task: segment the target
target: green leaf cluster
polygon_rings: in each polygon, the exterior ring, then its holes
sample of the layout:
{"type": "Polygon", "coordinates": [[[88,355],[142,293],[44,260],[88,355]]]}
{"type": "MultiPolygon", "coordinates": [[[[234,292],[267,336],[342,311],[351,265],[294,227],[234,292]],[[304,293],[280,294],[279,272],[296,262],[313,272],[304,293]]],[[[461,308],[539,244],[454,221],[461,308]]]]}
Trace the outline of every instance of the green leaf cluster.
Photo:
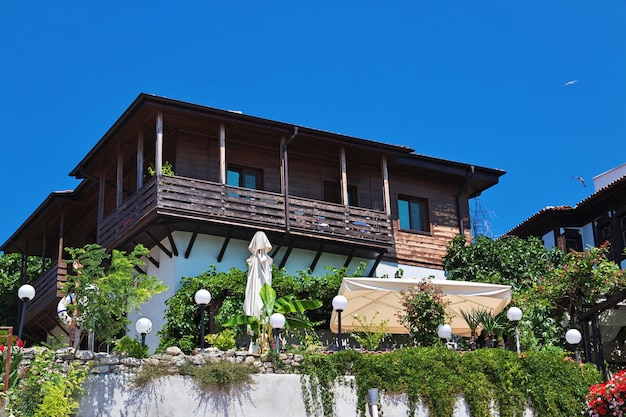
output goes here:
{"type": "Polygon", "coordinates": [[[82,386],[87,374],[86,368],[71,366],[65,371],[61,364],[56,362],[56,356],[54,351],[44,347],[37,347],[38,351],[30,362],[28,369],[21,378],[17,386],[8,392],[9,402],[6,409],[6,413],[15,417],[66,417],[74,414],[79,405],[78,399],[83,390],[82,386]]]}
{"type": "Polygon", "coordinates": [[[439,339],[437,332],[438,326],[446,321],[446,307],[449,303],[440,289],[428,281],[423,281],[413,287],[400,293],[400,303],[404,308],[397,313],[401,324],[409,330],[411,338],[417,346],[429,346],[437,343],[439,339]]]}
{"type": "Polygon", "coordinates": [[[143,258],[149,255],[149,250],[142,245],[137,245],[130,254],[123,251],[114,250],[109,255],[104,248],[97,244],[88,244],[81,248],[65,248],[71,258],[66,262],[72,267],[63,288],[63,292],[75,294],[75,303],[68,305],[68,313],[73,316],[81,330],[95,333],[98,338],[111,343],[115,338],[131,322],[125,317],[132,309],[137,310],[154,295],[164,291],[168,288],[155,276],[139,272],[138,268],[145,265],[143,258]]]}
{"type": "Polygon", "coordinates": [[[457,395],[463,396],[473,417],[491,417],[492,400],[499,417],[522,417],[527,404],[533,409],[535,415],[557,417],[568,417],[579,415],[586,410],[585,397],[589,387],[602,378],[597,369],[589,364],[581,365],[567,358],[561,349],[548,349],[519,356],[513,352],[503,349],[483,349],[462,353],[439,346],[406,348],[384,353],[341,351],[332,355],[308,354],[299,369],[307,411],[310,415],[330,417],[334,412],[334,390],[336,382],[347,383],[344,375],[353,375],[358,397],[358,413],[366,416],[366,397],[369,388],[378,388],[382,394],[407,394],[409,413],[413,417],[417,405],[422,403],[433,417],[449,417],[453,415],[457,395]]]}
{"type": "MultiPolygon", "coordinates": [[[[175,295],[166,301],[167,309],[165,315],[166,323],[158,334],[160,338],[159,351],[169,346],[179,346],[185,353],[189,353],[199,344],[195,339],[200,332],[198,309],[194,301],[195,292],[200,289],[206,289],[212,294],[212,300],[208,307],[214,325],[213,332],[222,331],[222,324],[231,318],[242,314],[247,278],[247,271],[233,268],[225,272],[217,272],[216,266],[210,266],[206,271],[196,277],[183,277],[180,282],[180,286],[175,295]]],[[[292,294],[296,299],[307,300],[318,300],[323,303],[318,309],[306,311],[306,316],[298,316],[302,319],[306,319],[316,325],[328,325],[332,309],[332,299],[337,293],[343,278],[349,274],[348,268],[326,268],[326,274],[319,276],[312,276],[309,271],[299,271],[293,276],[283,269],[278,269],[274,264],[272,272],[272,288],[279,294],[292,294]]],[[[366,267],[363,263],[349,276],[361,276],[366,267]]],[[[292,333],[297,334],[304,332],[301,338],[310,338],[312,333],[292,328],[292,333]]]]}

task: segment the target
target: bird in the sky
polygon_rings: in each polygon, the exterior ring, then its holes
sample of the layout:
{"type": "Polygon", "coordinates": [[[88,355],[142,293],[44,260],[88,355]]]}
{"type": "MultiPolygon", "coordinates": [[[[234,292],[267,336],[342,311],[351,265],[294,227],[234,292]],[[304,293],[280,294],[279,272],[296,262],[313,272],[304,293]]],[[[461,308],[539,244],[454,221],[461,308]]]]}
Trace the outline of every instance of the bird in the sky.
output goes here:
{"type": "Polygon", "coordinates": [[[578,80],[572,80],[567,82],[563,85],[566,86],[572,85],[578,82],[578,80]]]}
{"type": "Polygon", "coordinates": [[[573,176],[573,178],[578,180],[585,188],[586,186],[585,181],[582,177],[578,176],[573,176]]]}

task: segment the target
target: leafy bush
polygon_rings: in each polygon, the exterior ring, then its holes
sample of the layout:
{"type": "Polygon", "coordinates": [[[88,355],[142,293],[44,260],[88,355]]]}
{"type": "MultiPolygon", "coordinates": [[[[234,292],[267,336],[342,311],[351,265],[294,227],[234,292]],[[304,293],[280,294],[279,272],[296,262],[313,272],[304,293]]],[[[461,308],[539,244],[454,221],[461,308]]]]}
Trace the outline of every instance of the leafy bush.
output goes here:
{"type": "Polygon", "coordinates": [[[377,350],[385,336],[387,336],[388,325],[389,319],[384,319],[375,325],[375,319],[379,313],[378,310],[369,322],[366,316],[353,315],[353,320],[357,322],[357,326],[352,325],[354,330],[351,333],[352,337],[365,349],[370,350],[377,350]]]}
{"type": "Polygon", "coordinates": [[[437,332],[438,326],[444,323],[446,318],[446,306],[450,303],[442,291],[433,284],[428,281],[423,281],[413,287],[400,293],[401,297],[401,305],[405,308],[397,313],[401,323],[411,332],[411,336],[416,345],[421,346],[430,346],[437,343],[439,339],[437,332]]]}
{"type": "Polygon", "coordinates": [[[148,355],[148,346],[143,345],[140,341],[136,339],[132,339],[128,334],[119,339],[116,343],[113,349],[117,354],[125,355],[136,358],[146,358],[148,355]]]}
{"type": "Polygon", "coordinates": [[[205,336],[205,340],[209,345],[221,350],[225,351],[236,348],[236,344],[235,340],[234,333],[231,329],[224,329],[218,334],[210,334],[205,336]]]}

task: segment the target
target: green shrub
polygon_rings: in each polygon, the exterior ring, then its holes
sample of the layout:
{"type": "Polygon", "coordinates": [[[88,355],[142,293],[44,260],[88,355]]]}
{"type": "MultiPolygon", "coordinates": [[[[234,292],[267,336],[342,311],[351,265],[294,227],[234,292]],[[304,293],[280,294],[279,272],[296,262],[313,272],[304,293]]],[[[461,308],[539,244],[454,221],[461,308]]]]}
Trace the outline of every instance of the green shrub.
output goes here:
{"type": "Polygon", "coordinates": [[[234,333],[231,329],[223,329],[220,333],[216,334],[210,334],[205,336],[205,340],[207,344],[223,351],[227,351],[236,347],[236,343],[234,333]]]}
{"type": "Polygon", "coordinates": [[[148,355],[148,346],[145,346],[141,341],[136,339],[132,339],[128,334],[119,339],[116,343],[113,349],[116,354],[125,355],[136,358],[146,358],[148,355]]]}

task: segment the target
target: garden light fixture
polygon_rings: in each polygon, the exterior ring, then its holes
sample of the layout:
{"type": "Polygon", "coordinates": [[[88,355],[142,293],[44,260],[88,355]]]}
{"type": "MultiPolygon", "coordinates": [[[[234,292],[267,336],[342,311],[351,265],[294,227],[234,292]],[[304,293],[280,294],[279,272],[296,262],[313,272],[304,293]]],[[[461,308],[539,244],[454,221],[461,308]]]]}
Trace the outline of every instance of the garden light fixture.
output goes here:
{"type": "Polygon", "coordinates": [[[286,320],[284,315],[280,313],[273,313],[270,317],[270,324],[273,329],[274,333],[276,349],[276,352],[280,352],[280,329],[284,327],[286,320]]]}
{"type": "Polygon", "coordinates": [[[507,312],[507,317],[515,326],[516,349],[516,350],[519,355],[521,353],[519,337],[519,333],[518,324],[522,317],[522,310],[517,307],[511,307],[507,312]]]}
{"type": "Polygon", "coordinates": [[[332,301],[333,309],[337,312],[338,316],[338,350],[342,350],[343,348],[341,328],[341,315],[347,306],[348,302],[346,297],[342,295],[336,295],[332,301]]]}
{"type": "Polygon", "coordinates": [[[145,340],[146,336],[152,329],[152,324],[151,320],[145,317],[141,317],[143,318],[138,319],[135,325],[135,328],[137,332],[141,335],[141,340],[142,346],[145,346],[145,340]]]}
{"type": "Polygon", "coordinates": [[[32,300],[35,296],[36,291],[35,291],[34,287],[28,284],[23,284],[18,290],[18,298],[22,301],[21,318],[19,323],[18,340],[22,340],[22,335],[25,318],[26,308],[28,301],[32,300]]]}
{"type": "Polygon", "coordinates": [[[200,306],[201,310],[201,352],[204,353],[205,323],[205,307],[209,304],[211,300],[211,296],[210,292],[204,289],[199,289],[195,294],[194,298],[196,303],[200,306]]]}

